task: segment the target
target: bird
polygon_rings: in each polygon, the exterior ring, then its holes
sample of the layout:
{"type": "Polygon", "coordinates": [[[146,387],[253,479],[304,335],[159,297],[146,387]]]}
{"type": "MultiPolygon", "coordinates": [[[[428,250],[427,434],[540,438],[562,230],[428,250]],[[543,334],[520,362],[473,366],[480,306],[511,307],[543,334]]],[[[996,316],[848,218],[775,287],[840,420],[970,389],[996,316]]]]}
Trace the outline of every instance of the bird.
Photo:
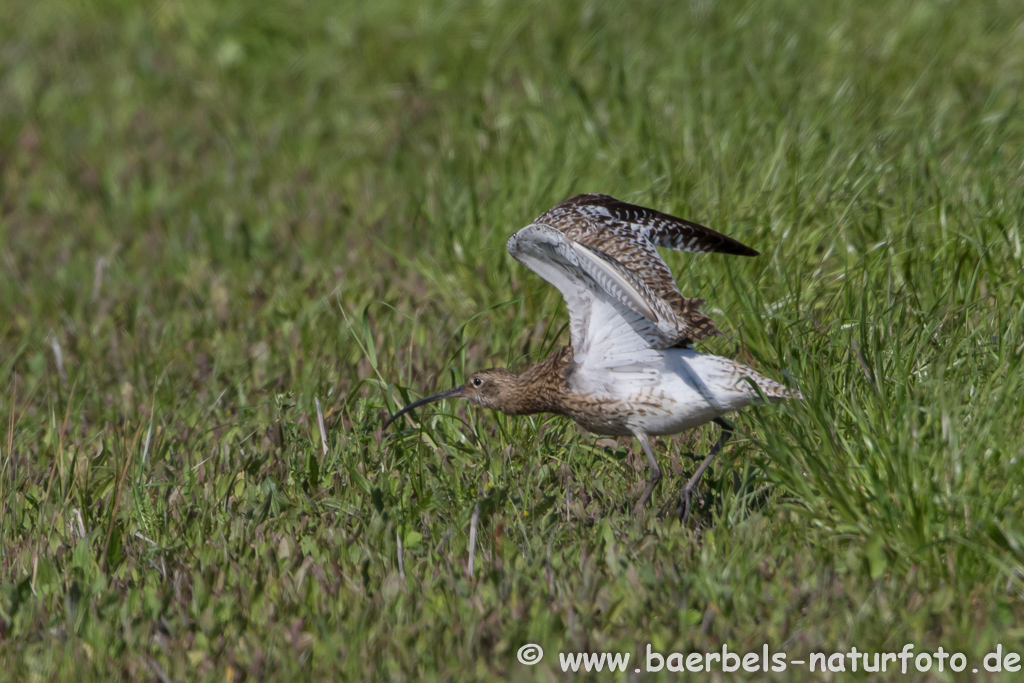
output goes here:
{"type": "Polygon", "coordinates": [[[662,477],[651,443],[651,437],[679,433],[713,421],[721,428],[720,437],[679,494],[675,513],[685,523],[689,518],[693,491],[735,429],[723,416],[753,404],[803,398],[799,391],[781,384],[732,359],[697,351],[693,343],[721,333],[712,319],[699,310],[705,299],[683,297],[656,247],[692,252],[755,256],[760,253],[734,239],[699,224],[602,194],[579,194],[546,211],[509,238],[506,247],[513,258],[559,290],[568,308],[570,342],[517,375],[504,368],[483,369],[473,373],[463,385],[416,400],[391,416],[384,427],[418,407],[445,399],[458,398],[511,415],[552,413],[569,417],[587,431],[604,436],[631,436],[639,441],[648,462],[647,484],[633,510],[640,516],[662,477]]]}

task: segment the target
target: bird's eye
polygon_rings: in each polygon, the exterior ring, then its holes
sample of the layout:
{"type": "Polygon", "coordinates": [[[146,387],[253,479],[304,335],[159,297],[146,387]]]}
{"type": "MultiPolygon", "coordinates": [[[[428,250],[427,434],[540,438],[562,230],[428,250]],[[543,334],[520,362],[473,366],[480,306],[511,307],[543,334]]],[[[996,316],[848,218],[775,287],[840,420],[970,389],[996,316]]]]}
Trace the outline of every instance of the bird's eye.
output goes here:
{"type": "Polygon", "coordinates": [[[478,387],[482,386],[483,382],[482,378],[477,377],[472,379],[472,383],[474,387],[478,387]]]}

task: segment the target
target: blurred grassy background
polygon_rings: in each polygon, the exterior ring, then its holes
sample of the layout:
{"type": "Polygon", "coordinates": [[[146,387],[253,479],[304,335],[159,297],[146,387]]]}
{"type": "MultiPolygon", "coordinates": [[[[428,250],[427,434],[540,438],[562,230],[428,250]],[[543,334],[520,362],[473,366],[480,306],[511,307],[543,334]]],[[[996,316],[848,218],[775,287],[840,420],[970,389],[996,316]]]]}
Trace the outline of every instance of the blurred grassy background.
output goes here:
{"type": "MultiPolygon", "coordinates": [[[[0,530],[0,661],[14,680],[173,680],[559,678],[557,651],[623,651],[760,650],[762,642],[795,658],[816,650],[963,650],[974,666],[996,644],[1022,651],[1024,413],[1022,280],[1024,12],[1018,2],[451,2],[89,2],[0,2],[0,530]],[[558,342],[566,316],[559,294],[505,255],[504,240],[545,208],[578,191],[601,191],[700,221],[760,249],[760,259],[667,254],[684,293],[702,296],[730,335],[705,346],[800,386],[809,400],[799,406],[752,410],[737,419],[742,434],[710,474],[698,528],[628,513],[646,475],[632,443],[584,436],[560,417],[508,418],[449,404],[418,412],[423,428],[380,434],[385,410],[491,364],[521,366],[558,342]],[[545,663],[527,669],[514,655],[528,641],[544,645],[545,663]],[[473,574],[468,573],[469,524],[479,502],[480,534],[473,574]],[[316,425],[316,397],[328,427],[326,455],[316,425]]],[[[671,511],[675,492],[717,433],[710,429],[661,441],[666,477],[655,505],[671,511]]],[[[954,680],[934,671],[916,679],[954,680]]]]}

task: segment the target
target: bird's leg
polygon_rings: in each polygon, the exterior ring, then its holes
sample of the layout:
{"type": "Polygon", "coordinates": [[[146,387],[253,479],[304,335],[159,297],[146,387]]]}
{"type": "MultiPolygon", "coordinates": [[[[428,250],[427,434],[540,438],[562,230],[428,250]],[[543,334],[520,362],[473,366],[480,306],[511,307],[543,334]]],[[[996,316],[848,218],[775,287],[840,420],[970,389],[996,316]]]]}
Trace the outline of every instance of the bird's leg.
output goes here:
{"type": "Polygon", "coordinates": [[[647,434],[643,432],[638,431],[633,433],[640,443],[646,455],[649,464],[648,483],[643,493],[635,507],[635,513],[638,515],[642,512],[645,505],[651,497],[653,490],[660,480],[662,475],[659,467],[651,449],[650,440],[647,434]]]}
{"type": "Polygon", "coordinates": [[[677,509],[678,518],[685,524],[688,520],[691,509],[691,500],[693,491],[705,471],[710,465],[718,453],[731,436],[733,432],[733,425],[720,417],[713,420],[722,430],[718,440],[681,492],[677,509]]]}

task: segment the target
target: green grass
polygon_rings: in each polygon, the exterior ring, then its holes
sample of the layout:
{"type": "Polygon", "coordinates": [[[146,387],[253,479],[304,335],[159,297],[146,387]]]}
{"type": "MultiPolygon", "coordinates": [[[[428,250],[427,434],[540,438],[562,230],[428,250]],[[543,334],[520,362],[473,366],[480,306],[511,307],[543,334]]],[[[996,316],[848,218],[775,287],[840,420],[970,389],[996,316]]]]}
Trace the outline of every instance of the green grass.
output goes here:
{"type": "MultiPolygon", "coordinates": [[[[0,5],[0,666],[14,680],[563,679],[557,652],[619,650],[641,659],[649,642],[660,652],[774,649],[797,659],[815,651],[962,650],[974,667],[996,645],[1024,652],[1024,366],[1024,166],[1024,13],[1017,2],[486,2],[169,2],[153,3],[8,0],[0,5]],[[566,338],[561,297],[504,253],[506,237],[549,206],[578,191],[601,191],[701,221],[762,251],[760,259],[666,254],[684,293],[700,295],[729,334],[704,346],[800,387],[808,400],[736,415],[739,435],[705,479],[701,515],[688,528],[655,513],[636,521],[629,512],[646,476],[634,442],[599,441],[558,417],[508,418],[450,402],[417,411],[419,422],[380,432],[387,411],[490,365],[523,366],[566,338]],[[529,669],[515,659],[526,642],[544,645],[545,662],[529,669]],[[479,535],[472,575],[468,573],[469,526],[479,504],[479,535]],[[327,426],[326,455],[315,422],[318,397],[327,426]]],[[[694,461],[718,436],[712,427],[659,442],[665,477],[653,508],[668,513],[694,461]]],[[[934,670],[899,680],[955,680],[934,670]]],[[[813,674],[813,680],[861,680],[850,674],[813,674]]],[[[811,677],[793,668],[774,680],[811,677]]]]}

